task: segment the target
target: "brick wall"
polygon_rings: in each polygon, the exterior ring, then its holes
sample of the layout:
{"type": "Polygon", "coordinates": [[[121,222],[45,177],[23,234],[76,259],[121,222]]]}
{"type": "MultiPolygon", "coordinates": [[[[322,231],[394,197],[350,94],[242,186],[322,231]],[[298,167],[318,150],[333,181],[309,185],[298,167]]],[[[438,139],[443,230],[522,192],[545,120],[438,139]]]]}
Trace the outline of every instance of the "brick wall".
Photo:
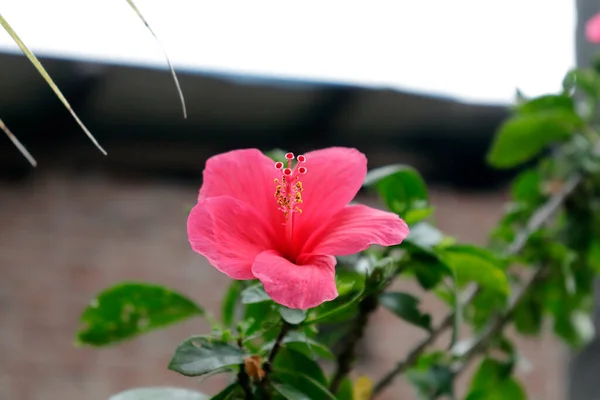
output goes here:
{"type": "MultiPolygon", "coordinates": [[[[111,394],[134,386],[173,385],[197,387],[197,382],[168,371],[166,366],[176,345],[190,334],[206,332],[207,326],[202,320],[195,320],[107,349],[78,349],[73,346],[73,335],[77,328],[79,315],[92,296],[107,286],[125,279],[134,279],[161,283],[176,288],[216,313],[227,279],[189,249],[185,229],[186,209],[195,202],[197,187],[191,185],[110,178],[102,175],[82,175],[57,171],[38,174],[33,180],[17,184],[0,184],[0,400],[104,400],[111,394]]],[[[462,239],[481,243],[501,212],[502,194],[468,194],[437,187],[433,192],[439,225],[462,239]]],[[[391,367],[422,334],[381,309],[376,315],[368,331],[369,343],[364,347],[369,356],[357,366],[358,371],[378,376],[391,367]]],[[[530,370],[520,373],[532,399],[562,400],[563,349],[549,337],[541,340],[519,340],[520,348],[529,360],[530,370]]],[[[412,399],[412,392],[400,381],[387,395],[387,399],[412,399]]],[[[444,306],[429,296],[423,305],[439,318],[445,311],[444,306]]],[[[214,377],[203,383],[200,388],[210,394],[223,385],[223,377],[214,377]]],[[[398,282],[399,287],[409,291],[418,290],[412,283],[398,282]]]]}

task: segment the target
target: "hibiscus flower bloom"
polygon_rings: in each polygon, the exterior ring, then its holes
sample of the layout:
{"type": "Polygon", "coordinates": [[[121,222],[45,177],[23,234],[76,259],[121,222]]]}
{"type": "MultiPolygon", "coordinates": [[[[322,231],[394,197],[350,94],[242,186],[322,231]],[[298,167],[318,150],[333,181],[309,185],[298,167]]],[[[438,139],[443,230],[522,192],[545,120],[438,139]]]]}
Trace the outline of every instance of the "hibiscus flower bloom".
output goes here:
{"type": "Polygon", "coordinates": [[[193,250],[206,257],[213,266],[233,279],[243,280],[258,279],[263,283],[265,290],[274,301],[290,308],[308,309],[338,297],[335,280],[336,256],[349,255],[367,249],[372,243],[387,246],[399,244],[408,234],[409,230],[405,222],[395,214],[382,211],[362,205],[348,205],[360,189],[367,171],[367,158],[355,149],[335,147],[311,152],[296,157],[291,153],[286,154],[287,163],[275,162],[256,149],[237,150],[213,156],[207,161],[197,204],[189,215],[187,227],[190,244],[193,250]]]}
{"type": "Polygon", "coordinates": [[[587,40],[592,43],[600,43],[600,12],[588,20],[586,24],[585,31],[587,40]]]}

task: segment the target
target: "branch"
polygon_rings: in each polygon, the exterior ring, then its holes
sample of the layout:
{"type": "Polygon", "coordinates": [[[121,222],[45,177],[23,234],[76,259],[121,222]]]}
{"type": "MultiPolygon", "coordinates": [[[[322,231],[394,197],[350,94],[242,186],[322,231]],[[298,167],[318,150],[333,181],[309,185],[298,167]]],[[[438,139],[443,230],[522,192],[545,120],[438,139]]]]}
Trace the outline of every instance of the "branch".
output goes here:
{"type": "Polygon", "coordinates": [[[292,329],[292,325],[284,321],[283,322],[282,327],[268,356],[262,367],[265,374],[264,378],[260,382],[259,389],[262,395],[263,399],[268,400],[272,397],[268,389],[269,380],[272,369],[272,365],[274,360],[281,348],[283,340],[288,332],[292,329]]]}
{"type": "Polygon", "coordinates": [[[247,400],[252,400],[253,398],[252,390],[250,384],[250,380],[248,375],[245,369],[245,364],[241,364],[240,366],[240,370],[237,375],[238,382],[242,388],[244,392],[245,398],[247,400]]]}
{"type": "MultiPolygon", "coordinates": [[[[554,195],[540,208],[532,215],[524,229],[518,234],[513,242],[508,247],[506,253],[508,256],[518,254],[524,247],[531,235],[549,221],[568,196],[572,193],[582,180],[581,175],[575,175],[565,183],[559,192],[554,195]]],[[[413,366],[418,359],[431,344],[446,330],[451,327],[454,317],[454,312],[450,312],[443,320],[426,338],[416,345],[403,361],[400,362],[379,381],[376,384],[374,388],[372,398],[389,386],[397,376],[413,366]]],[[[464,305],[472,301],[479,291],[478,287],[471,287],[465,295],[465,301],[460,303],[464,305]]],[[[528,283],[524,287],[524,291],[514,299],[520,302],[522,297],[535,281],[537,272],[528,283]]],[[[512,311],[504,317],[508,320],[512,311]]],[[[498,329],[501,329],[507,321],[504,321],[498,329]]],[[[513,303],[513,309],[517,304],[513,303]]]]}
{"type": "Polygon", "coordinates": [[[462,356],[462,361],[452,369],[456,377],[464,372],[474,358],[479,354],[485,352],[493,340],[503,329],[511,319],[515,310],[523,300],[524,297],[535,284],[544,278],[546,270],[543,266],[539,266],[527,281],[514,296],[510,302],[506,311],[496,317],[465,352],[462,356]]]}
{"type": "MultiPolygon", "coordinates": [[[[238,381],[244,392],[246,400],[252,400],[253,398],[252,390],[250,384],[250,379],[247,372],[245,363],[240,365],[240,369],[237,375],[238,381]]],[[[238,340],[238,345],[243,351],[243,344],[241,336],[238,340]]]]}
{"type": "Polygon", "coordinates": [[[359,312],[354,324],[342,351],[337,358],[337,366],[330,385],[330,389],[331,393],[336,394],[344,378],[351,370],[356,356],[355,352],[356,346],[363,336],[370,314],[377,309],[378,303],[377,294],[371,294],[359,303],[359,312]]]}
{"type": "Polygon", "coordinates": [[[263,368],[267,376],[272,370],[272,364],[281,347],[283,340],[285,336],[291,329],[291,325],[284,321],[282,327],[268,356],[267,361],[263,364],[263,368]]]}
{"type": "Polygon", "coordinates": [[[409,353],[404,360],[400,362],[382,378],[378,381],[374,387],[372,397],[374,397],[392,383],[396,376],[402,373],[415,364],[418,359],[425,350],[448,328],[452,326],[454,315],[449,313],[440,324],[434,329],[431,332],[428,336],[414,347],[409,353]]]}

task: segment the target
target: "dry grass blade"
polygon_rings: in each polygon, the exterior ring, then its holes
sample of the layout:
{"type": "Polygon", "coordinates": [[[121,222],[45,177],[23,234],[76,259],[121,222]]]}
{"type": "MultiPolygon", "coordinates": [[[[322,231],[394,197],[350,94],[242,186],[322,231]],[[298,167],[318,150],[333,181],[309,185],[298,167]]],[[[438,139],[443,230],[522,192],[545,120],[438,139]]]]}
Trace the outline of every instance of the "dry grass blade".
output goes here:
{"type": "Polygon", "coordinates": [[[8,33],[46,81],[79,125],[94,144],[105,156],[107,154],[87,128],[75,113],[62,93],[37,58],[27,47],[0,13],[0,23],[8,33]]]}
{"type": "Polygon", "coordinates": [[[22,144],[14,135],[3,122],[0,118],[0,129],[2,129],[17,148],[22,154],[30,163],[33,167],[37,167],[37,162],[33,157],[22,144]]]}
{"type": "Polygon", "coordinates": [[[179,96],[183,111],[184,118],[187,118],[187,114],[185,102],[183,94],[178,80],[173,66],[164,47],[152,29],[149,24],[143,16],[132,0],[127,0],[128,3],[148,29],[153,36],[160,47],[165,57],[173,78],[179,96]]]}

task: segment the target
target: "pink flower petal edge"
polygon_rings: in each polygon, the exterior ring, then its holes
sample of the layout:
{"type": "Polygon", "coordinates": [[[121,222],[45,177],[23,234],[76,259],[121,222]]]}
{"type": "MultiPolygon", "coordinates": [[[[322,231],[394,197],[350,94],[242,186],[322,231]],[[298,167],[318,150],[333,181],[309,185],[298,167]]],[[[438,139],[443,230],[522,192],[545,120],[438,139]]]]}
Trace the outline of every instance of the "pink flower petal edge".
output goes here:
{"type": "Polygon", "coordinates": [[[264,218],[281,221],[281,216],[273,199],[274,187],[274,179],[280,177],[278,171],[273,168],[273,161],[257,149],[243,149],[231,151],[213,156],[208,159],[203,174],[203,183],[199,193],[198,201],[209,197],[227,196],[237,199],[250,205],[264,218]]]}
{"type": "Polygon", "coordinates": [[[373,244],[389,246],[401,243],[409,233],[409,227],[398,215],[362,205],[354,205],[346,207],[330,219],[320,230],[315,232],[307,242],[302,252],[310,254],[324,254],[340,256],[355,254],[366,249],[373,244]]]}
{"type": "Polygon", "coordinates": [[[336,261],[334,256],[316,256],[308,257],[299,264],[294,264],[282,257],[276,251],[270,250],[262,253],[257,256],[252,267],[253,274],[263,283],[266,292],[274,301],[289,308],[306,309],[315,307],[326,301],[335,299],[338,295],[335,279],[335,269],[336,261]]]}
{"type": "Polygon", "coordinates": [[[273,241],[273,233],[256,212],[249,205],[231,197],[221,196],[200,201],[192,210],[189,216],[187,227],[189,241],[193,250],[205,256],[214,267],[234,279],[246,280],[255,278],[251,270],[252,265],[257,255],[270,248],[273,241]]]}
{"type": "Polygon", "coordinates": [[[338,147],[334,147],[306,153],[308,172],[302,178],[304,190],[302,194],[303,202],[301,206],[302,212],[294,226],[294,246],[297,251],[302,242],[306,241],[316,228],[340,211],[355,197],[361,187],[367,172],[367,160],[364,154],[355,149],[338,147]]]}

